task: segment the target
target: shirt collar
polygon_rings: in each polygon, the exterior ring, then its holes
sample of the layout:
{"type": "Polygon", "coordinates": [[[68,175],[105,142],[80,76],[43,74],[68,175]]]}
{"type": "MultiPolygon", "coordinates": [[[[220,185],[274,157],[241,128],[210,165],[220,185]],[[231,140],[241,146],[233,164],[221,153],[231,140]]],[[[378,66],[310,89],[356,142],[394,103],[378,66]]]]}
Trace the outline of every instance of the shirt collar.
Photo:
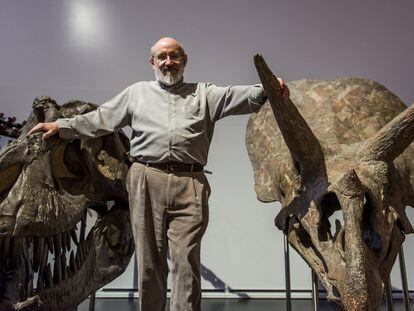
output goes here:
{"type": "Polygon", "coordinates": [[[160,81],[156,81],[161,88],[169,90],[173,90],[176,89],[183,84],[183,76],[178,82],[174,84],[169,86],[170,85],[166,85],[160,81]]]}

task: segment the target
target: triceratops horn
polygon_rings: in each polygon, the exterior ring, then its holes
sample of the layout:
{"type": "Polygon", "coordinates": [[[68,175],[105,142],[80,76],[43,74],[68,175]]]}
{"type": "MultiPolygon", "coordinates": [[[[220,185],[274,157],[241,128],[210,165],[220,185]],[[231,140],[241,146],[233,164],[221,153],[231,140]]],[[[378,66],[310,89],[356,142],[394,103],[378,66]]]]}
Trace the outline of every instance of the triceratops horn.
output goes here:
{"type": "Polygon", "coordinates": [[[403,152],[414,139],[414,104],[413,104],[402,112],[381,129],[377,134],[368,140],[362,154],[362,161],[368,161],[372,160],[381,161],[388,163],[392,162],[395,158],[403,152]]]}
{"type": "Polygon", "coordinates": [[[323,152],[319,142],[308,125],[299,112],[296,107],[290,99],[282,100],[281,95],[281,88],[278,81],[269,68],[261,55],[257,54],[254,57],[255,65],[259,76],[269,100],[273,113],[286,144],[290,152],[295,165],[299,170],[302,176],[307,176],[306,172],[313,172],[313,176],[318,170],[324,170],[325,166],[323,152]]]}

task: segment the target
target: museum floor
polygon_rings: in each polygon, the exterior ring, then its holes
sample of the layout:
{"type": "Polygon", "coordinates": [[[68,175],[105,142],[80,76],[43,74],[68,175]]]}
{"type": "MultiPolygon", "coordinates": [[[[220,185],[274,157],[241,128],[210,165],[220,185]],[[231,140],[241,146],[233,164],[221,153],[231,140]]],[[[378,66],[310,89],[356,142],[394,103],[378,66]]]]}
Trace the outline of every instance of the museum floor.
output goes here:
{"type": "MultiPolygon", "coordinates": [[[[211,298],[202,300],[202,311],[281,311],[285,310],[285,301],[282,299],[209,299],[211,298]]],[[[117,298],[96,298],[95,311],[110,311],[114,310],[119,311],[138,311],[138,299],[133,300],[117,298]]],[[[309,311],[313,310],[312,300],[307,299],[294,299],[292,303],[292,311],[309,311]]],[[[394,311],[400,311],[404,310],[404,305],[402,300],[394,300],[394,311]]],[[[334,310],[325,300],[324,300],[320,300],[320,311],[334,310]]],[[[78,311],[89,311],[89,301],[85,300],[78,308],[78,311]]],[[[414,302],[411,302],[411,309],[414,309],[414,302]]],[[[383,305],[382,310],[386,311],[387,307],[383,305]]]]}

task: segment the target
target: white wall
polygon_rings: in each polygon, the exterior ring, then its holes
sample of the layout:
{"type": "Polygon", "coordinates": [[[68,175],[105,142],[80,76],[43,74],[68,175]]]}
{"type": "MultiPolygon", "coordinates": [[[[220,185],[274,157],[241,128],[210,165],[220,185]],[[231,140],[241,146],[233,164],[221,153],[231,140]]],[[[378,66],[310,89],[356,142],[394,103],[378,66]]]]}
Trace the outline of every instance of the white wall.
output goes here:
{"type": "MultiPolygon", "coordinates": [[[[9,116],[14,115],[22,122],[29,114],[32,100],[36,95],[49,94],[60,103],[75,98],[101,103],[135,81],[152,79],[153,75],[148,64],[149,47],[160,37],[166,35],[174,36],[183,43],[190,58],[185,78],[189,81],[207,81],[219,84],[250,84],[259,82],[250,57],[256,52],[262,52],[272,69],[289,80],[308,78],[328,79],[343,76],[358,76],[377,80],[392,90],[408,104],[414,101],[413,79],[414,75],[414,41],[411,36],[414,26],[414,2],[410,0],[326,1],[275,0],[193,1],[83,0],[0,0],[0,111],[9,116]]],[[[209,177],[213,190],[211,198],[210,221],[202,251],[202,265],[218,279],[203,280],[203,289],[221,288],[225,285],[233,289],[284,290],[282,234],[273,226],[273,220],[280,207],[276,204],[263,205],[257,201],[253,189],[252,171],[244,144],[244,134],[247,116],[221,120],[217,125],[208,167],[214,174],[209,177]]],[[[310,272],[299,256],[292,254],[292,288],[297,289],[310,289],[310,272]]],[[[106,288],[133,288],[133,265],[126,273],[106,288]]],[[[413,238],[409,236],[406,245],[406,255],[409,260],[414,256],[413,238]]],[[[414,289],[414,266],[408,265],[410,288],[414,289]]],[[[394,272],[395,286],[399,286],[398,275],[394,272]]]]}

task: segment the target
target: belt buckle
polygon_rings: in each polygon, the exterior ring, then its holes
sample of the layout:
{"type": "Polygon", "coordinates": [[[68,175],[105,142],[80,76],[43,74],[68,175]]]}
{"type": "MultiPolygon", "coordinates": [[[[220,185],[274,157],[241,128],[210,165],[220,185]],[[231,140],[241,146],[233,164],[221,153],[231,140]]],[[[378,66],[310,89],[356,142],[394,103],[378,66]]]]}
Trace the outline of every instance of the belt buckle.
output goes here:
{"type": "Polygon", "coordinates": [[[167,163],[167,170],[173,172],[174,171],[174,167],[172,163],[167,163]]]}

